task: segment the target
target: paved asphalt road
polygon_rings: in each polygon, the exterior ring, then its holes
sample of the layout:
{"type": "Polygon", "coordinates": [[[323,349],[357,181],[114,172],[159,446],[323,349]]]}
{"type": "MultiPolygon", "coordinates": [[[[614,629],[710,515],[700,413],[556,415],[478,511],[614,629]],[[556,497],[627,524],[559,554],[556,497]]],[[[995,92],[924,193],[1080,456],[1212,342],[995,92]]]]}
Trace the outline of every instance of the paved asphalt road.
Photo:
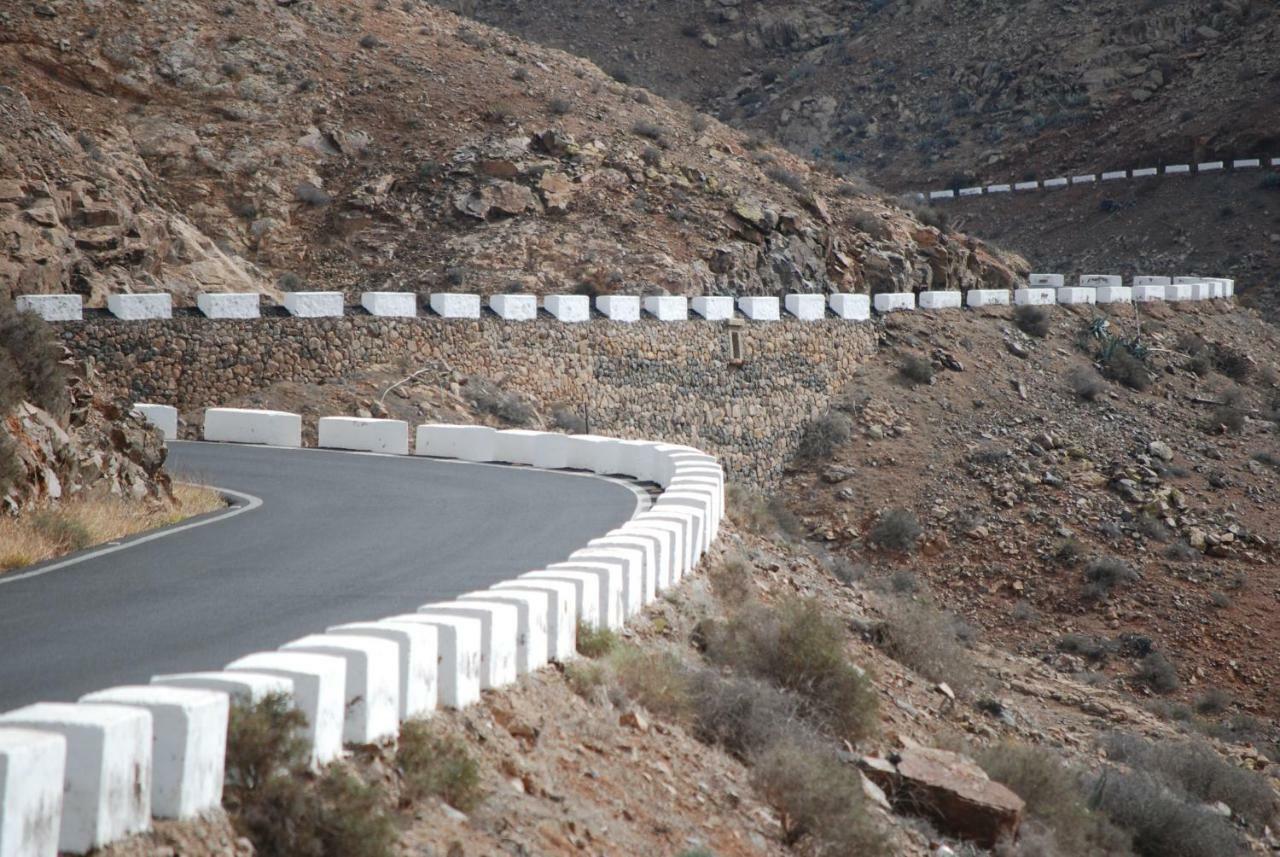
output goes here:
{"type": "Polygon", "coordinates": [[[219,668],[240,655],[270,648],[339,622],[376,619],[472,590],[563,559],[591,538],[623,523],[635,509],[637,496],[624,485],[584,476],[414,458],[212,444],[172,443],[168,468],[178,477],[260,497],[262,505],[238,515],[41,574],[0,583],[0,711],[41,700],[69,702],[86,692],[124,683],[147,682],[152,674],[219,668]]]}

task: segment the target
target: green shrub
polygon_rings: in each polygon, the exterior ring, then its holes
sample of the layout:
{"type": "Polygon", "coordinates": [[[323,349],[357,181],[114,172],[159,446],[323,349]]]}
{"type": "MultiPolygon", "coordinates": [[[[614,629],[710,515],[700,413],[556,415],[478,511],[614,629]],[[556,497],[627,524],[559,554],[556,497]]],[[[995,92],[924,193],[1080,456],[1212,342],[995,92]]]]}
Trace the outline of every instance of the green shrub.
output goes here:
{"type": "Polygon", "coordinates": [[[892,509],[880,515],[869,534],[871,542],[885,549],[903,552],[911,552],[924,532],[913,512],[905,509],[892,509]]]}
{"type": "Polygon", "coordinates": [[[579,654],[589,658],[599,658],[609,654],[615,650],[619,644],[619,640],[616,634],[610,629],[604,626],[592,627],[580,621],[577,627],[577,640],[576,647],[579,654]]]}
{"type": "Polygon", "coordinates": [[[419,801],[427,797],[435,797],[464,812],[470,812],[483,798],[478,765],[471,757],[462,740],[439,734],[430,722],[418,718],[402,723],[395,760],[403,778],[405,793],[409,801],[419,801]]]}
{"type": "Polygon", "coordinates": [[[380,791],[339,768],[331,767],[313,784],[298,776],[275,776],[268,780],[258,792],[253,802],[243,807],[233,820],[238,828],[251,839],[258,857],[392,857],[397,837],[396,827],[382,808],[380,791]]]}
{"type": "Polygon", "coordinates": [[[305,731],[307,723],[304,713],[293,707],[289,694],[273,692],[252,705],[239,700],[230,707],[225,762],[225,800],[233,807],[245,804],[273,776],[292,773],[304,769],[309,755],[305,731]]]}
{"type": "Polygon", "coordinates": [[[1051,320],[1049,314],[1043,307],[1031,305],[1020,305],[1015,308],[1014,319],[1016,326],[1026,334],[1039,338],[1047,337],[1051,329],[1051,320]]]}

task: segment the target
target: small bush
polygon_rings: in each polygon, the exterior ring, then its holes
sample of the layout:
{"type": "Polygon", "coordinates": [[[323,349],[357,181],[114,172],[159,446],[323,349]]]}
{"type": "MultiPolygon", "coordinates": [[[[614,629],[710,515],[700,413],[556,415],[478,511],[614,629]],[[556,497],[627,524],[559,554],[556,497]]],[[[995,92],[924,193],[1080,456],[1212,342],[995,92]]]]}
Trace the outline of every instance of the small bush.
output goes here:
{"type": "Polygon", "coordinates": [[[0,417],[5,416],[17,402],[26,400],[50,412],[56,417],[65,417],[69,404],[65,368],[60,364],[62,349],[49,325],[32,312],[19,313],[7,298],[0,297],[0,417]]]}
{"type": "Polygon", "coordinates": [[[869,534],[870,541],[887,550],[910,552],[915,549],[917,543],[924,531],[914,513],[905,509],[892,509],[880,515],[869,534]]]}
{"type": "Polygon", "coordinates": [[[1087,598],[1100,598],[1108,596],[1117,585],[1132,583],[1138,579],[1138,574],[1129,564],[1117,557],[1097,557],[1086,565],[1084,575],[1087,584],[1085,592],[1087,598]]]}
{"type": "Polygon", "coordinates": [[[427,797],[437,797],[464,813],[473,810],[483,798],[478,766],[461,740],[439,734],[429,721],[415,719],[402,723],[395,762],[403,778],[406,798],[411,801],[419,801],[427,797]]]}
{"type": "Polygon", "coordinates": [[[1078,633],[1070,633],[1060,638],[1057,644],[1058,650],[1071,654],[1079,655],[1094,664],[1103,663],[1115,649],[1114,645],[1106,639],[1078,633]]]}
{"type": "Polygon", "coordinates": [[[1220,404],[1213,409],[1210,429],[1237,433],[1241,432],[1245,425],[1245,410],[1243,402],[1244,397],[1240,389],[1234,387],[1223,391],[1220,395],[1220,404]]]}
{"type": "Polygon", "coordinates": [[[1151,378],[1146,366],[1143,362],[1125,347],[1117,345],[1106,358],[1103,364],[1106,377],[1137,391],[1144,391],[1150,387],[1151,378]]]}
{"type": "Polygon", "coordinates": [[[68,551],[81,550],[91,545],[94,540],[89,528],[81,521],[63,512],[55,510],[45,510],[33,514],[31,520],[34,530],[43,537],[57,544],[61,550],[68,551]]]}
{"type": "Polygon", "coordinates": [[[1246,354],[1226,346],[1218,345],[1212,349],[1214,364],[1220,372],[1235,381],[1245,381],[1252,372],[1254,366],[1246,354]]]}
{"type": "Polygon", "coordinates": [[[695,713],[695,733],[701,741],[717,745],[739,758],[745,758],[783,735],[800,729],[798,705],[793,697],[766,682],[748,677],[724,677],[714,669],[701,669],[690,675],[687,685],[692,707],[695,713]]]}
{"type": "Polygon", "coordinates": [[[573,111],[573,104],[569,99],[561,97],[554,97],[548,103],[548,108],[549,112],[556,116],[563,116],[569,114],[573,111]]]}
{"type": "Polygon", "coordinates": [[[233,807],[250,802],[254,794],[273,776],[301,769],[305,765],[308,752],[304,731],[307,725],[305,715],[293,707],[288,693],[273,693],[252,704],[237,701],[230,707],[225,762],[225,790],[227,801],[233,807]]]}
{"type": "Polygon", "coordinates": [[[837,450],[849,442],[853,434],[852,424],[848,417],[838,411],[829,411],[810,422],[806,428],[796,452],[797,458],[806,462],[816,462],[830,459],[837,450]]]}
{"type": "Polygon", "coordinates": [[[908,381],[917,384],[928,384],[932,382],[934,375],[934,370],[932,364],[928,359],[913,355],[909,355],[904,358],[899,367],[899,374],[908,381]]]}
{"type": "Polygon", "coordinates": [[[1051,320],[1049,314],[1043,307],[1031,305],[1020,305],[1015,309],[1014,318],[1015,323],[1020,330],[1029,335],[1039,338],[1045,338],[1051,331],[1051,320]]]}
{"type": "Polygon", "coordinates": [[[1151,688],[1155,692],[1163,694],[1177,690],[1180,685],[1176,667],[1169,659],[1159,652],[1151,652],[1142,659],[1135,675],[1135,679],[1151,688]]]}
{"type": "Polygon", "coordinates": [[[265,783],[253,803],[243,807],[233,819],[238,829],[248,836],[260,857],[325,857],[330,854],[348,857],[391,857],[397,837],[396,827],[382,809],[379,789],[363,783],[341,768],[331,767],[313,784],[297,775],[273,777],[265,783]]]}
{"type": "Polygon", "coordinates": [[[610,654],[610,663],[616,682],[629,698],[653,713],[672,720],[684,720],[689,716],[692,707],[689,686],[689,670],[674,652],[666,651],[655,654],[632,647],[624,647],[610,654]]]}
{"type": "Polygon", "coordinates": [[[1206,377],[1213,371],[1213,363],[1209,354],[1202,352],[1191,355],[1184,367],[1199,377],[1206,377]]]}
{"type": "Polygon", "coordinates": [[[961,639],[961,628],[954,617],[919,601],[899,600],[892,607],[879,631],[877,643],[889,656],[933,682],[947,682],[957,693],[966,694],[978,683],[978,674],[972,657],[961,639]]]}
{"type": "Polygon", "coordinates": [[[1073,566],[1079,562],[1083,555],[1085,549],[1083,544],[1071,536],[1062,540],[1055,546],[1053,556],[1056,562],[1065,566],[1073,566]]]}
{"type": "Polygon", "coordinates": [[[554,405],[551,410],[551,422],[554,427],[571,434],[584,434],[587,430],[587,422],[578,412],[576,408],[564,403],[554,405]]]}
{"type": "Polygon", "coordinates": [[[796,193],[802,195],[809,193],[809,188],[804,178],[782,167],[772,167],[766,170],[766,175],[772,180],[786,187],[796,193]]]}
{"type": "Polygon", "coordinates": [[[1232,704],[1232,699],[1229,693],[1219,688],[1210,688],[1196,698],[1194,706],[1197,713],[1203,716],[1218,716],[1228,711],[1232,704]]]}
{"type": "Polygon", "coordinates": [[[741,605],[751,597],[754,591],[752,584],[752,570],[746,559],[737,553],[731,553],[725,557],[723,562],[711,570],[708,577],[712,592],[722,601],[730,605],[741,605]]]}
{"type": "Polygon", "coordinates": [[[1077,367],[1068,374],[1068,383],[1073,394],[1082,401],[1096,401],[1103,393],[1105,388],[1099,375],[1092,367],[1077,367]]]}
{"type": "MultiPolygon", "coordinates": [[[[25,471],[18,457],[18,450],[1,423],[0,424],[0,497],[4,496],[17,485],[19,479],[23,476],[25,471]]],[[[1,420],[4,414],[0,414],[1,420]]]]}
{"type": "Polygon", "coordinates": [[[509,424],[516,425],[526,425],[532,420],[534,413],[532,406],[518,394],[505,391],[488,381],[477,377],[471,377],[464,389],[465,394],[479,412],[493,416],[509,424]]]}
{"type": "Polygon", "coordinates": [[[1111,821],[1132,835],[1134,852],[1143,857],[1220,857],[1244,852],[1243,844],[1229,822],[1206,808],[1186,803],[1153,777],[1140,772],[1125,773],[1106,768],[1088,787],[1090,807],[1107,815],[1111,821]]]}
{"type": "Polygon", "coordinates": [[[371,34],[366,34],[359,41],[360,46],[365,49],[377,49],[381,44],[377,37],[371,34]]]}
{"type": "Polygon", "coordinates": [[[638,121],[632,128],[633,132],[642,137],[648,139],[658,142],[662,141],[666,135],[666,130],[661,126],[648,121],[638,121]]]}
{"type": "Polygon", "coordinates": [[[576,646],[578,653],[588,658],[599,658],[609,654],[617,648],[620,641],[616,634],[608,628],[603,626],[593,628],[580,621],[577,627],[577,633],[576,646]]]}

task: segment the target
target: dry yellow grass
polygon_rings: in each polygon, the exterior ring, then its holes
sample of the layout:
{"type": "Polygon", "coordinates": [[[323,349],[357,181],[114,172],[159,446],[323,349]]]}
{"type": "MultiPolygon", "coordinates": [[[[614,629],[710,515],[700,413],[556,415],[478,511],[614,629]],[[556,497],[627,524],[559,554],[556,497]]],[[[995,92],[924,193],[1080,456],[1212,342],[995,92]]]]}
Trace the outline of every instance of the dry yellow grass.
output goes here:
{"type": "Polygon", "coordinates": [[[69,500],[54,506],[29,512],[20,517],[0,517],[0,572],[12,570],[148,530],[171,525],[187,518],[224,508],[225,503],[219,493],[206,488],[188,485],[174,485],[175,503],[138,502],[115,497],[69,500]]]}

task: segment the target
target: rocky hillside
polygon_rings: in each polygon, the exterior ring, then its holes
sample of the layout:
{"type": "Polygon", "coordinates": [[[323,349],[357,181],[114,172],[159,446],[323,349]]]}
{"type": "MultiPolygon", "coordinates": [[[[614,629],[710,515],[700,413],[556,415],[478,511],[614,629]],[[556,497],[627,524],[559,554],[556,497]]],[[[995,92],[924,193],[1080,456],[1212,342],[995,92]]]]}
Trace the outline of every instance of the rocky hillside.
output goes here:
{"type": "Polygon", "coordinates": [[[24,4],[0,11],[0,61],[9,71],[0,92],[0,284],[11,293],[75,290],[99,305],[108,291],[169,289],[187,303],[196,290],[366,289],[585,291],[776,293],[785,290],[890,290],[1008,282],[1023,261],[918,222],[909,213],[782,151],[769,151],[713,120],[610,78],[587,61],[544,49],[422,4],[325,0],[295,3],[102,0],[90,7],[64,2],[24,4]]]}

